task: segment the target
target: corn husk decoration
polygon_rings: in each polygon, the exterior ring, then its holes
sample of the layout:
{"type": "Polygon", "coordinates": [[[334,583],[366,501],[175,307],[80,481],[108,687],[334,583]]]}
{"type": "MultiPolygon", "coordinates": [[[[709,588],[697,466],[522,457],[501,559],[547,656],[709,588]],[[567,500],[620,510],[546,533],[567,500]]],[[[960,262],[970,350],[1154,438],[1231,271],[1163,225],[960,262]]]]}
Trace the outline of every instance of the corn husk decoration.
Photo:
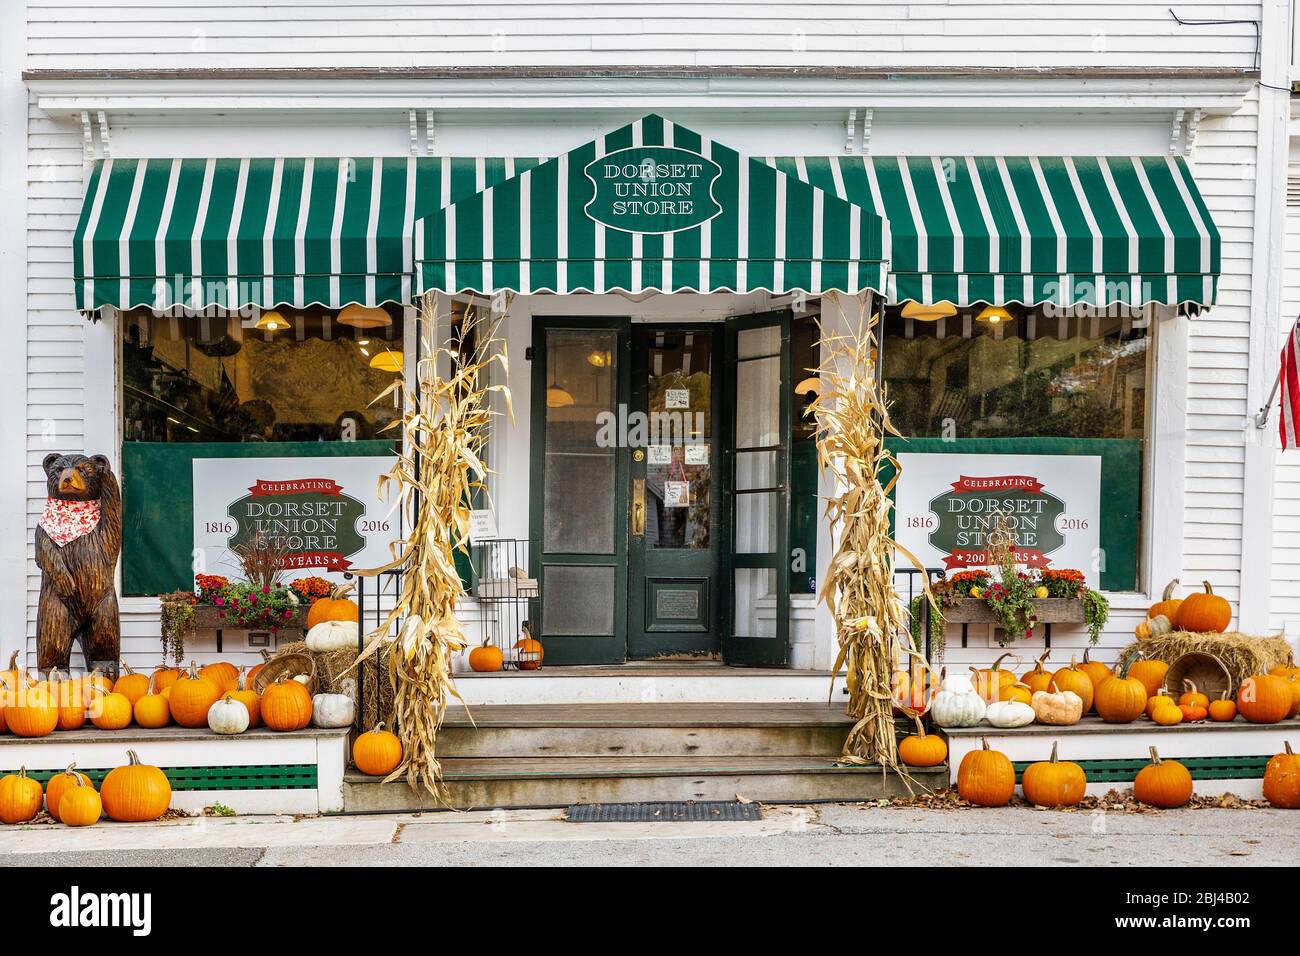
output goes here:
{"type": "Polygon", "coordinates": [[[842,761],[855,764],[876,764],[906,775],[898,760],[893,715],[892,683],[899,653],[920,658],[915,651],[900,647],[895,635],[906,632],[906,612],[893,583],[896,549],[920,569],[921,565],[889,536],[890,493],[898,474],[898,463],[884,448],[885,434],[898,434],[893,428],[876,377],[874,328],[880,317],[871,313],[866,297],[827,296],[831,309],[823,311],[823,362],[819,369],[820,391],[810,410],[818,425],[818,456],[821,470],[834,478],[834,492],[827,500],[825,518],[839,540],[818,595],[833,615],[840,650],[833,672],[847,664],[848,715],[856,720],[844,744],[842,761]],[[844,330],[833,332],[826,327],[837,310],[844,330]],[[888,485],[881,484],[881,469],[889,464],[895,476],[888,485]]]}
{"type": "MultiPolygon", "coordinates": [[[[383,716],[402,740],[403,760],[384,782],[404,777],[411,789],[424,789],[445,806],[447,797],[437,756],[437,736],[451,697],[459,699],[452,676],[452,658],[469,643],[454,612],[465,591],[455,563],[457,552],[469,553],[470,502],[487,497],[485,450],[493,418],[500,414],[490,406],[496,392],[513,422],[509,387],[489,382],[491,367],[498,364],[501,381],[509,375],[505,343],[497,334],[502,317],[471,308],[446,339],[439,343],[433,293],[423,299],[419,321],[422,349],[412,389],[401,375],[374,402],[399,394],[404,402],[403,418],[389,427],[401,427],[405,445],[395,465],[379,482],[379,496],[401,511],[408,536],[392,544],[393,560],[384,566],[358,572],[366,577],[401,568],[402,591],[384,621],[370,634],[358,664],[375,655],[394,692],[394,713],[383,716]]],[[[452,326],[449,317],[443,317],[443,328],[452,326]]]]}

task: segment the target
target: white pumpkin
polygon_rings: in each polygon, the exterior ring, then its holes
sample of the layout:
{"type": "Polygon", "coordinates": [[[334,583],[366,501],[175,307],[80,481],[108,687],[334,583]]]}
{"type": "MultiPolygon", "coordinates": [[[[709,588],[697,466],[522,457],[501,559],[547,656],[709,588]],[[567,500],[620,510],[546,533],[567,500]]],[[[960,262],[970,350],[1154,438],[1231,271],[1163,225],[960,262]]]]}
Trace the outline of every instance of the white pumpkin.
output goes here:
{"type": "Polygon", "coordinates": [[[319,728],[338,728],[350,726],[355,720],[355,703],[351,697],[345,694],[319,693],[312,698],[312,724],[319,728]]]}
{"type": "Polygon", "coordinates": [[[309,650],[315,653],[327,653],[338,650],[358,647],[359,623],[350,621],[331,620],[322,622],[312,627],[306,635],[306,643],[309,650]]]}
{"type": "Polygon", "coordinates": [[[997,728],[1015,728],[1025,726],[1033,722],[1035,718],[1035,712],[1031,706],[1021,701],[1009,700],[996,702],[987,706],[985,716],[991,725],[997,728]]]}
{"type": "Polygon", "coordinates": [[[946,679],[945,685],[953,681],[953,689],[941,689],[934,699],[930,713],[935,723],[942,727],[968,727],[978,725],[985,715],[986,705],[983,699],[974,689],[967,677],[955,677],[946,679]],[[963,681],[966,689],[960,689],[963,681]]]}
{"type": "Polygon", "coordinates": [[[212,705],[208,712],[207,719],[209,727],[215,733],[225,735],[239,735],[248,729],[250,718],[249,712],[244,703],[227,694],[212,705]]]}

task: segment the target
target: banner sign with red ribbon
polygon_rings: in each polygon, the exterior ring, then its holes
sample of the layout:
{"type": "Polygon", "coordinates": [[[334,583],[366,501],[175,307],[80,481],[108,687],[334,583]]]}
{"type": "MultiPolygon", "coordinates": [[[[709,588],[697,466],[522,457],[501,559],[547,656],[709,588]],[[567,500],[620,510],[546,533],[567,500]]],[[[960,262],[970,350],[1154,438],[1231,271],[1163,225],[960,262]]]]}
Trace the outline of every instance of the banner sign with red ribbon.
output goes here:
{"type": "Polygon", "coordinates": [[[222,568],[232,570],[232,550],[249,541],[258,531],[271,536],[287,549],[286,578],[313,575],[341,578],[343,571],[383,564],[389,559],[389,545],[398,535],[397,523],[388,503],[377,500],[377,479],[394,465],[391,457],[313,457],[309,458],[249,458],[195,459],[193,463],[194,511],[194,547],[209,573],[223,573],[222,568]]]}
{"type": "Polygon", "coordinates": [[[901,471],[896,493],[895,538],[928,567],[941,567],[950,573],[968,569],[992,569],[987,533],[995,528],[1001,514],[1015,538],[1013,546],[1018,566],[1026,569],[1075,568],[1083,572],[1091,587],[1097,588],[1104,557],[1099,548],[1100,502],[1100,456],[994,455],[904,453],[898,455],[901,471]]]}

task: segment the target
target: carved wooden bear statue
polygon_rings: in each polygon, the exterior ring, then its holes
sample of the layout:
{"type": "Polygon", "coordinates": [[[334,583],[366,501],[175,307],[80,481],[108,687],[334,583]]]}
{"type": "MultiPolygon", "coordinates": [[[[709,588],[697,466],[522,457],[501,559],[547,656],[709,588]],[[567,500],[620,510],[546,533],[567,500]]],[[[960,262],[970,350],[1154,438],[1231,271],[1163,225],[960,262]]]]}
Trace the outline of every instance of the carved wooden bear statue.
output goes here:
{"type": "Polygon", "coordinates": [[[42,573],[37,623],[38,668],[68,670],[73,639],[79,640],[88,671],[97,662],[107,662],[113,670],[120,655],[120,621],[115,585],[115,571],[122,543],[121,491],[106,456],[49,454],[42,463],[47,476],[48,498],[35,534],[36,562],[42,573]]]}

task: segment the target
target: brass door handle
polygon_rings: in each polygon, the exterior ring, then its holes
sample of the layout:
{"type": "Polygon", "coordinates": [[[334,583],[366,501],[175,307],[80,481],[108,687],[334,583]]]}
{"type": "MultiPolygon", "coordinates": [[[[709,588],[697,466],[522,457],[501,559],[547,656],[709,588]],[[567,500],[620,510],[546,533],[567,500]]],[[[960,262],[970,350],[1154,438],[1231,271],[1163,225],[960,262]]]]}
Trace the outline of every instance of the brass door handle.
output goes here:
{"type": "Polygon", "coordinates": [[[646,519],[645,504],[645,479],[638,478],[633,480],[631,507],[631,534],[638,537],[643,536],[645,532],[646,519]]]}

